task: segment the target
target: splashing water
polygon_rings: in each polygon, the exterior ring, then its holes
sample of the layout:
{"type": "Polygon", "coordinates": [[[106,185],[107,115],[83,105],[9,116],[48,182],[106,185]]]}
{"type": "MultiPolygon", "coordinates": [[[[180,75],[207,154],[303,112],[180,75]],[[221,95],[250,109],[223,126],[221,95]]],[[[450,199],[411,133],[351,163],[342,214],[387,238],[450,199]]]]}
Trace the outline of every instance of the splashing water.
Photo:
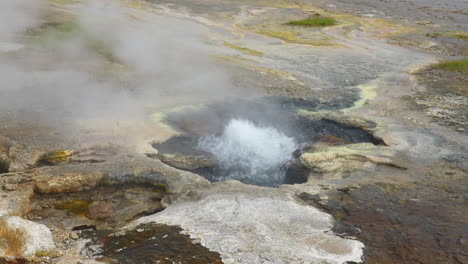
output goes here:
{"type": "Polygon", "coordinates": [[[296,142],[293,138],[289,137],[272,127],[260,127],[247,120],[239,119],[232,119],[226,126],[221,136],[210,136],[202,138],[198,144],[198,148],[202,150],[207,151],[215,155],[219,162],[219,172],[215,180],[219,181],[232,179],[239,180],[245,183],[261,185],[274,186],[278,185],[284,182],[287,166],[287,162],[292,159],[292,154],[297,148],[296,142]]]}

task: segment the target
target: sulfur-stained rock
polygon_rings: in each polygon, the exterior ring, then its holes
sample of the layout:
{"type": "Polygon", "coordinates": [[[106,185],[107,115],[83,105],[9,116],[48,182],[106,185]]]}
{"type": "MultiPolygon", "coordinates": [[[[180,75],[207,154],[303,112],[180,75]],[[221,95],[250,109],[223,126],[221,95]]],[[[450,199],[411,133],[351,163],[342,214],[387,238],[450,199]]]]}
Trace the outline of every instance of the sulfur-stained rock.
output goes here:
{"type": "Polygon", "coordinates": [[[35,183],[36,190],[41,193],[51,194],[56,193],[77,192],[91,189],[97,186],[97,185],[105,175],[103,173],[95,172],[64,172],[51,176],[46,174],[44,175],[38,175],[37,179],[35,183]]]}
{"type": "Polygon", "coordinates": [[[392,160],[387,157],[379,147],[369,143],[360,143],[343,146],[329,146],[318,144],[311,149],[311,152],[305,153],[300,156],[300,160],[303,165],[313,170],[314,172],[321,173],[324,177],[332,179],[338,179],[360,168],[366,167],[369,168],[374,164],[393,165],[392,160]]]}
{"type": "Polygon", "coordinates": [[[40,224],[14,216],[9,217],[4,217],[0,218],[0,258],[4,258],[12,260],[19,258],[24,259],[30,259],[37,255],[48,255],[52,256],[56,255],[56,250],[51,231],[44,225],[40,224]]]}
{"type": "Polygon", "coordinates": [[[59,150],[55,151],[49,152],[43,155],[38,161],[38,163],[46,165],[54,165],[58,164],[62,162],[66,162],[71,157],[69,156],[73,154],[73,151],[67,150],[59,150]]]}

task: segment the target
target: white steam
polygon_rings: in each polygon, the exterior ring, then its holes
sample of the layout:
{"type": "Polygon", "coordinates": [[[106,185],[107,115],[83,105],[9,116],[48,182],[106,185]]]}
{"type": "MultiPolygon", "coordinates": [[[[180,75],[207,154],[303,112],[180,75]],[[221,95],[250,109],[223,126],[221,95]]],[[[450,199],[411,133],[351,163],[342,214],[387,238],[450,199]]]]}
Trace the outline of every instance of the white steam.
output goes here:
{"type": "Polygon", "coordinates": [[[226,126],[221,136],[211,136],[203,138],[199,143],[198,147],[215,155],[219,162],[221,169],[221,174],[217,180],[223,180],[234,179],[249,183],[264,185],[277,185],[284,182],[287,162],[292,159],[292,153],[296,150],[297,146],[294,139],[285,135],[274,128],[270,127],[258,127],[249,121],[240,119],[233,119],[226,126]]]}
{"type": "Polygon", "coordinates": [[[41,6],[41,1],[37,0],[0,0],[0,47],[6,45],[11,44],[11,42],[14,42],[17,37],[17,33],[25,30],[32,24],[36,21],[39,15],[39,11],[41,6]]]}
{"type": "Polygon", "coordinates": [[[104,130],[111,128],[114,135],[116,127],[112,124],[135,123],[148,118],[147,108],[156,107],[167,98],[218,98],[228,95],[231,87],[228,77],[211,58],[210,48],[203,38],[203,28],[195,23],[158,14],[152,9],[134,8],[126,2],[114,0],[102,0],[98,1],[84,0],[60,10],[57,6],[50,8],[50,2],[38,0],[0,0],[0,113],[20,113],[50,125],[55,125],[67,133],[81,129],[98,130],[101,135],[110,134],[104,130]],[[23,48],[12,51],[11,47],[16,45],[23,48]],[[30,30],[37,31],[34,36],[30,30]]]}

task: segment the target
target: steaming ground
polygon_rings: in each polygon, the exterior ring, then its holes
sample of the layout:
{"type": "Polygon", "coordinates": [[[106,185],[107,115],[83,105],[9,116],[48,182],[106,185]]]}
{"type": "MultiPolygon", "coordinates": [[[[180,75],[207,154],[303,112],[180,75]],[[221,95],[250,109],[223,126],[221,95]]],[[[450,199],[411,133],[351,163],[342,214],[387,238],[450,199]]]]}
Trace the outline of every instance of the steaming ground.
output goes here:
{"type": "MultiPolygon", "coordinates": [[[[179,102],[189,97],[191,101],[221,99],[236,93],[226,74],[213,59],[201,26],[187,20],[159,15],[147,9],[132,8],[131,3],[114,1],[82,1],[64,6],[49,2],[7,0],[1,2],[1,28],[3,36],[0,54],[0,105],[3,135],[7,135],[9,140],[20,141],[28,146],[57,149],[73,146],[115,144],[129,148],[141,148],[145,142],[166,136],[146,121],[152,108],[159,103],[175,98],[179,102]],[[16,133],[20,129],[29,133],[16,133]]],[[[294,140],[270,127],[258,127],[245,120],[232,120],[220,137],[205,138],[199,146],[217,154],[226,173],[222,179],[247,179],[253,182],[281,182],[284,177],[283,166],[296,148],[294,140]],[[239,165],[234,171],[230,166],[233,161],[239,165]]],[[[281,227],[285,224],[281,217],[270,217],[276,206],[275,201],[259,197],[259,203],[253,203],[247,198],[238,201],[243,209],[238,219],[227,219],[230,208],[214,203],[186,204],[202,214],[193,218],[205,218],[198,227],[184,225],[188,232],[198,232],[208,227],[212,232],[196,235],[204,238],[202,244],[213,250],[219,250],[225,260],[238,262],[265,251],[271,242],[263,243],[261,248],[250,247],[246,240],[229,234],[236,243],[227,247],[215,248],[215,241],[226,236],[219,227],[227,223],[232,231],[240,224],[246,229],[255,224],[272,242],[277,240],[275,226],[281,227]],[[204,226],[207,220],[216,220],[217,225],[204,226]],[[262,209],[252,216],[253,208],[261,205],[262,209]],[[203,211],[212,211],[218,218],[203,211]]],[[[314,228],[314,236],[300,246],[295,246],[296,236],[287,232],[282,235],[298,255],[294,260],[298,263],[308,260],[324,259],[337,263],[350,260],[359,260],[363,248],[360,242],[322,233],[330,229],[332,220],[329,215],[303,206],[285,197],[280,201],[285,207],[288,224],[304,213],[299,209],[304,208],[317,220],[310,224],[304,219],[295,222],[298,231],[306,225],[314,228]],[[319,241],[324,240],[342,244],[342,251],[336,252],[319,241]],[[310,253],[310,246],[316,249],[310,253]]],[[[174,177],[170,186],[175,191],[185,189],[189,186],[205,186],[209,183],[200,176],[172,170],[160,163],[145,159],[145,168],[156,166],[174,177]]],[[[122,165],[112,167],[114,180],[123,181],[140,169],[127,157],[122,165]]],[[[175,225],[181,225],[180,220],[191,216],[175,208],[168,212],[175,225]]],[[[278,252],[268,257],[275,262],[289,257],[287,252],[278,252]]],[[[219,200],[230,204],[241,193],[219,200]]],[[[94,151],[90,155],[100,155],[94,151]]]]}
{"type": "MultiPolygon", "coordinates": [[[[464,159],[466,137],[435,126],[419,112],[406,109],[400,98],[420,89],[408,73],[413,69],[434,61],[434,55],[386,43],[386,36],[405,31],[409,28],[366,16],[356,17],[316,8],[306,1],[299,4],[281,0],[263,1],[246,1],[164,0],[147,3],[128,1],[1,0],[0,5],[0,128],[1,214],[14,214],[50,224],[55,239],[72,238],[72,231],[54,227],[65,222],[53,217],[60,213],[67,221],[71,215],[45,205],[43,209],[54,214],[36,218],[27,215],[33,205],[31,197],[44,195],[44,189],[67,196],[66,191],[82,191],[99,183],[112,183],[126,189],[128,184],[163,185],[169,190],[162,200],[165,210],[158,213],[138,210],[130,219],[152,214],[128,225],[129,230],[142,221],[180,225],[184,232],[209,249],[218,252],[225,263],[342,263],[364,261],[363,254],[371,247],[369,258],[388,258],[374,263],[431,263],[433,251],[449,261],[464,262],[461,247],[466,244],[465,226],[445,217],[433,217],[434,207],[446,216],[463,210],[463,171],[457,167],[464,159]],[[309,182],[298,185],[281,185],[277,188],[248,185],[232,179],[256,182],[275,181],[284,177],[282,167],[289,159],[297,143],[271,125],[260,126],[242,119],[230,120],[220,133],[201,139],[199,147],[216,155],[223,165],[222,182],[211,183],[200,175],[176,169],[144,155],[151,140],[161,141],[176,134],[148,121],[151,113],[171,107],[217,100],[236,95],[266,94],[286,96],[326,106],[319,112],[303,111],[306,117],[340,119],[344,112],[357,115],[343,121],[378,133],[389,146],[372,146],[363,150],[360,145],[333,146],[312,162],[319,162],[325,172],[346,172],[344,176],[310,175],[309,182]],[[317,12],[337,17],[339,25],[321,30],[288,27],[285,23],[289,20],[305,18],[317,12]],[[75,153],[74,162],[55,160],[54,166],[37,167],[41,158],[58,150],[75,153]],[[377,121],[381,125],[371,126],[362,117],[377,121]],[[430,200],[435,188],[441,194],[430,200]],[[332,216],[317,207],[331,210],[332,216]],[[405,164],[392,164],[393,158],[405,164]],[[409,186],[407,191],[400,192],[401,187],[409,186]]],[[[55,256],[63,263],[81,263],[97,256],[73,247],[62,256],[55,256]]],[[[192,119],[183,122],[187,129],[206,128],[192,119]]],[[[423,39],[417,47],[434,47],[432,40],[420,35],[423,39]]],[[[48,252],[36,252],[33,257],[49,262],[48,252]]],[[[239,112],[253,112],[259,108],[246,108],[239,112]]],[[[131,190],[125,196],[133,196],[139,191],[131,190]]],[[[25,241],[51,244],[52,239],[46,241],[25,241]]],[[[61,246],[69,246],[68,242],[55,242],[61,246]]],[[[272,123],[279,121],[273,113],[272,123]]]]}
{"type": "Polygon", "coordinates": [[[135,147],[143,137],[148,140],[146,131],[128,133],[125,129],[142,123],[148,116],[148,110],[167,98],[210,98],[228,95],[231,85],[224,72],[220,70],[209,55],[210,51],[202,37],[202,28],[193,23],[179,19],[154,14],[149,11],[128,8],[118,1],[84,1],[67,6],[67,15],[49,8],[54,2],[20,0],[1,1],[0,52],[0,108],[3,113],[14,113],[14,119],[31,116],[57,132],[75,137],[76,141],[97,140],[110,141],[135,147]],[[95,131],[94,136],[83,134],[80,130],[95,131]],[[44,23],[50,17],[58,17],[56,21],[44,23]]]}

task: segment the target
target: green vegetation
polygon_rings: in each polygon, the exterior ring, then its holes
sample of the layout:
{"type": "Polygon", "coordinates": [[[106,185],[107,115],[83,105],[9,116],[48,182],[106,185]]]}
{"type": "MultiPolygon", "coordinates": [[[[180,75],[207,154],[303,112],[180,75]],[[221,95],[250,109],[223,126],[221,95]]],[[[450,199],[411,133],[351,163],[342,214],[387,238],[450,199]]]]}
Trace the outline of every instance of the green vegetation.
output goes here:
{"type": "Polygon", "coordinates": [[[29,30],[29,35],[34,38],[34,43],[38,44],[42,46],[51,46],[57,42],[62,41],[71,37],[82,33],[80,28],[75,22],[71,21],[67,21],[63,22],[57,22],[47,23],[37,28],[29,30]]]}
{"type": "Polygon", "coordinates": [[[83,40],[87,48],[102,56],[109,61],[114,62],[118,61],[111,51],[108,47],[108,42],[100,40],[84,31],[77,22],[73,21],[67,21],[47,23],[39,27],[29,31],[30,41],[31,44],[49,48],[56,48],[61,46],[65,42],[77,38],[83,40]]]}
{"type": "Polygon", "coordinates": [[[438,69],[449,71],[451,71],[458,72],[463,74],[468,75],[468,59],[461,59],[459,60],[449,61],[445,61],[437,64],[433,66],[433,68],[438,69]]]}
{"type": "Polygon", "coordinates": [[[439,37],[454,38],[464,39],[468,39],[468,34],[461,32],[434,32],[432,33],[427,33],[426,36],[428,37],[435,38],[439,37]]]}
{"type": "Polygon", "coordinates": [[[291,21],[286,24],[288,25],[292,25],[309,26],[316,27],[331,26],[336,24],[336,20],[334,18],[326,17],[320,15],[316,15],[303,20],[301,20],[291,21]]]}
{"type": "Polygon", "coordinates": [[[456,33],[451,36],[461,39],[468,39],[468,34],[456,33]]]}
{"type": "Polygon", "coordinates": [[[436,38],[442,35],[442,33],[435,32],[433,33],[427,33],[426,35],[427,37],[436,38]]]}

